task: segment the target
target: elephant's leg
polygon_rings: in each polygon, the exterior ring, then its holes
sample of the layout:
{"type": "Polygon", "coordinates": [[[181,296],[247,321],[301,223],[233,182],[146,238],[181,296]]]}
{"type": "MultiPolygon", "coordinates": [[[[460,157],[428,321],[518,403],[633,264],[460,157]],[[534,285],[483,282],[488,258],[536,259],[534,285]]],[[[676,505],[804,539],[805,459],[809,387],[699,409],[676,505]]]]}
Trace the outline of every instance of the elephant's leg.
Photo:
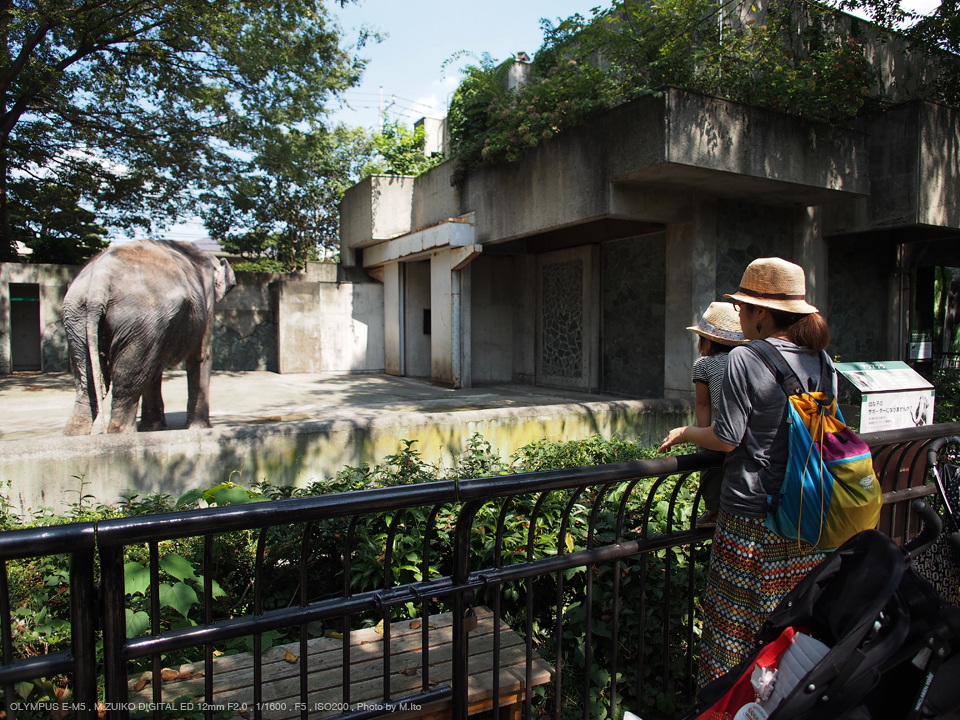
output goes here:
{"type": "Polygon", "coordinates": [[[87,384],[82,381],[78,370],[76,381],[76,396],[73,411],[64,430],[65,435],[71,436],[91,434],[95,416],[92,408],[90,395],[87,384]]]}
{"type": "Polygon", "coordinates": [[[141,404],[141,419],[137,428],[139,432],[163,430],[167,429],[167,424],[165,418],[164,405],[161,393],[162,373],[155,378],[151,379],[144,387],[141,404]]]}
{"type": "Polygon", "coordinates": [[[136,430],[136,417],[140,399],[148,382],[148,376],[144,369],[151,366],[133,350],[120,353],[113,363],[112,372],[113,392],[110,421],[107,428],[107,433],[117,433],[132,432],[136,430]]]}
{"type": "Polygon", "coordinates": [[[211,321],[208,325],[198,350],[186,358],[186,364],[188,387],[187,428],[207,428],[211,427],[209,416],[209,387],[212,364],[212,356],[210,350],[210,343],[212,335],[212,312],[211,321]]]}

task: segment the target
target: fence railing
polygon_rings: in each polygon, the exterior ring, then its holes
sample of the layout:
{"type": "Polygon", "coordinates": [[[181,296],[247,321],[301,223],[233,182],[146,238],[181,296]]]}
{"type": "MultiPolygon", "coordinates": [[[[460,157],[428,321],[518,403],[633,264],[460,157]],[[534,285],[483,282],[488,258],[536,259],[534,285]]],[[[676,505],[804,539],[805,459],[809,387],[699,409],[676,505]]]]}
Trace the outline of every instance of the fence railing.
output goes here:
{"type": "MultiPolygon", "coordinates": [[[[586,718],[623,706],[636,711],[653,706],[667,716],[691,697],[699,610],[697,600],[704,577],[710,531],[696,529],[697,473],[720,462],[718,453],[699,454],[576,469],[421,484],[0,533],[0,680],[7,718],[32,717],[33,707],[16,691],[20,682],[66,675],[72,692],[63,706],[79,718],[97,717],[97,701],[110,717],[124,718],[139,707],[156,717],[178,716],[170,704],[178,685],[159,682],[173,659],[192,663],[203,683],[190,708],[209,718],[222,716],[218,683],[223,653],[245,641],[250,648],[244,718],[317,717],[319,691],[310,683],[316,638],[338,646],[336,701],[323,694],[324,707],[342,718],[376,717],[403,707],[450,703],[453,718],[466,718],[471,708],[471,682],[490,687],[489,708],[497,715],[504,688],[501,665],[503,632],[520,635],[523,716],[559,715],[565,705],[586,718]],[[70,650],[14,658],[15,625],[7,569],[11,560],[69,554],[70,650]],[[359,702],[354,641],[364,626],[376,626],[383,650],[377,666],[377,702],[359,702]],[[295,680],[281,702],[264,670],[264,651],[277,636],[297,649],[287,661],[295,680]],[[471,665],[470,634],[482,606],[492,612],[491,666],[479,671],[471,665]],[[401,619],[421,635],[413,680],[397,691],[395,680],[412,666],[398,664],[400,638],[392,638],[401,619]],[[252,565],[241,597],[222,598],[222,588],[245,561],[252,565]],[[448,648],[431,648],[434,616],[452,615],[448,648]],[[431,676],[432,654],[450,653],[449,677],[431,676]],[[531,670],[538,661],[552,665],[550,682],[535,688],[531,670]],[[172,566],[167,553],[189,554],[188,567],[172,566]],[[150,674],[149,690],[130,680],[150,674]],[[97,643],[102,641],[102,666],[97,666],[97,643]],[[131,564],[131,551],[144,562],[131,564]]],[[[925,447],[935,438],[960,433],[960,422],[866,435],[886,494],[880,528],[902,542],[917,531],[905,503],[934,491],[926,482],[925,447]]]]}

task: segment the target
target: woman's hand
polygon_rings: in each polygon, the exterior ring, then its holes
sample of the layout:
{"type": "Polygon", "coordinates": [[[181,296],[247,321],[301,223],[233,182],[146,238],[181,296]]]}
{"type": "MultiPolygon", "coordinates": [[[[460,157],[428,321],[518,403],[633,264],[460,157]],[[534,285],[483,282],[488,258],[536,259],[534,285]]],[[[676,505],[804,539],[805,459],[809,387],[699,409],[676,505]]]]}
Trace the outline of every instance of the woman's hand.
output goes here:
{"type": "Polygon", "coordinates": [[[687,425],[670,430],[662,442],[658,450],[659,453],[663,453],[670,449],[674,445],[687,441],[683,439],[684,432],[687,430],[687,425]]]}
{"type": "Polygon", "coordinates": [[[705,427],[684,426],[670,430],[658,448],[658,452],[663,453],[675,445],[687,442],[692,442],[704,449],[725,452],[731,452],[736,447],[719,440],[716,436],[713,426],[705,427]]]}

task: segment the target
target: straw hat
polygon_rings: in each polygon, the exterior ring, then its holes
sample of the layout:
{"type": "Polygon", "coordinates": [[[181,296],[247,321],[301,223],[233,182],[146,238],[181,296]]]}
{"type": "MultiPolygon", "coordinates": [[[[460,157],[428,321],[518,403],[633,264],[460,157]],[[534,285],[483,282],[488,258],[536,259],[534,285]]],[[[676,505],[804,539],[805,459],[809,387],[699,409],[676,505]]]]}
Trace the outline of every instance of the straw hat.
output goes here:
{"type": "Polygon", "coordinates": [[[712,302],[703,314],[697,326],[691,326],[686,329],[710,340],[724,345],[731,346],[742,344],[745,340],[741,327],[738,314],[731,303],[721,302],[712,302]]]}
{"type": "Polygon", "coordinates": [[[739,289],[734,293],[724,296],[740,302],[798,314],[809,314],[818,312],[817,308],[805,301],[805,272],[800,266],[777,257],[756,259],[748,265],[741,280],[739,289]]]}

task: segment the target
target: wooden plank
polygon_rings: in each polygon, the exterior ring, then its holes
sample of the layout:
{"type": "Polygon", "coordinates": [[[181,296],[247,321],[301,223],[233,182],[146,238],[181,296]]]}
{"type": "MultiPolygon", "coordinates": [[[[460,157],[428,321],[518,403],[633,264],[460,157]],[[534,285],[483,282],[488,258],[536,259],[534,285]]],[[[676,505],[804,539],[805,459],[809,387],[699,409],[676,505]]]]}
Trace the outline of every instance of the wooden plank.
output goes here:
{"type": "MultiPolygon", "coordinates": [[[[316,638],[308,642],[308,703],[311,717],[321,718],[340,714],[343,702],[342,639],[316,638]]],[[[290,662],[287,658],[299,654],[301,644],[297,642],[271,648],[262,655],[262,700],[265,706],[264,719],[275,720],[299,717],[300,659],[290,662]]],[[[350,702],[352,707],[378,705],[383,703],[383,637],[372,628],[350,632],[350,702]]],[[[394,700],[423,690],[422,628],[418,619],[390,624],[390,698],[394,700]]],[[[487,608],[475,608],[479,626],[469,634],[469,658],[468,702],[471,714],[492,708],[494,627],[492,614],[487,608]]],[[[251,652],[214,659],[214,692],[212,704],[236,707],[253,704],[252,672],[254,659],[251,652]]],[[[500,707],[523,700],[525,682],[526,653],[523,639],[500,620],[500,707]]],[[[429,688],[441,683],[449,683],[452,675],[452,613],[430,616],[428,638],[429,688]]],[[[195,663],[178,668],[183,679],[163,684],[163,700],[188,696],[202,701],[204,690],[204,663],[195,663]]],[[[449,716],[450,701],[442,701],[413,712],[399,712],[391,715],[394,719],[449,716]]],[[[534,652],[531,661],[533,686],[550,682],[553,669],[534,652]]],[[[152,690],[149,686],[129,696],[132,703],[152,703],[152,690]]]]}

